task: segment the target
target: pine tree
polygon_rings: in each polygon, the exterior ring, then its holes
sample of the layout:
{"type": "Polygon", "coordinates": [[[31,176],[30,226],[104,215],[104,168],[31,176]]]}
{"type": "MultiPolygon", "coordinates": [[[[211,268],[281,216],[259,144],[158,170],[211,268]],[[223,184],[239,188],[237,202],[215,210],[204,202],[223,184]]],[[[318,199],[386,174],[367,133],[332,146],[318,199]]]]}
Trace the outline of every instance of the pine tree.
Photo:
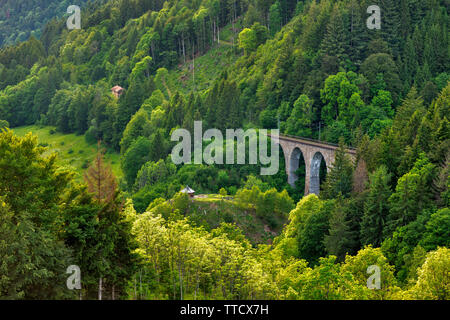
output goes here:
{"type": "Polygon", "coordinates": [[[212,128],[216,128],[217,114],[217,106],[218,96],[220,91],[219,87],[222,84],[218,82],[220,81],[216,81],[212,89],[210,89],[207,93],[207,94],[204,105],[205,111],[205,118],[207,127],[212,128]]]}
{"type": "Polygon", "coordinates": [[[400,12],[400,31],[404,40],[407,36],[410,32],[411,26],[411,19],[410,8],[407,3],[411,1],[409,0],[400,0],[400,6],[399,4],[400,12]]]}
{"type": "Polygon", "coordinates": [[[232,106],[234,98],[227,93],[229,93],[230,85],[229,81],[225,80],[222,80],[219,87],[219,93],[217,101],[217,105],[215,106],[216,110],[216,115],[215,124],[217,129],[221,130],[225,130],[227,127],[228,118],[230,114],[230,109],[234,106],[232,106]]]}
{"type": "Polygon", "coordinates": [[[402,67],[402,79],[406,82],[405,86],[409,88],[413,81],[418,64],[416,51],[414,45],[412,38],[408,35],[405,45],[402,62],[403,62],[402,67]]]}
{"type": "Polygon", "coordinates": [[[327,26],[326,34],[321,46],[321,50],[322,54],[324,54],[337,57],[342,65],[347,58],[348,41],[347,24],[346,14],[342,12],[337,4],[333,9],[330,20],[327,26]]]}
{"type": "Polygon", "coordinates": [[[398,10],[396,5],[396,1],[392,0],[381,0],[382,4],[382,21],[381,30],[383,37],[388,43],[393,52],[394,57],[398,57],[401,44],[401,39],[399,35],[400,29],[400,19],[398,10]]]}
{"type": "Polygon", "coordinates": [[[321,194],[324,199],[331,199],[335,198],[340,194],[344,197],[348,197],[352,190],[353,170],[353,166],[352,161],[346,153],[346,148],[344,144],[344,140],[341,138],[339,143],[339,147],[336,151],[335,157],[335,161],[327,177],[321,194]]]}
{"type": "Polygon", "coordinates": [[[365,161],[362,157],[357,161],[357,165],[354,171],[353,180],[353,191],[356,193],[360,193],[364,191],[368,180],[368,175],[367,166],[365,161]]]}
{"type": "Polygon", "coordinates": [[[392,192],[389,185],[391,176],[387,171],[387,167],[381,166],[372,174],[370,176],[369,188],[368,193],[364,207],[364,213],[361,224],[361,241],[362,245],[367,245],[371,244],[376,247],[380,246],[383,239],[383,229],[385,226],[386,220],[389,210],[388,200],[392,192]]]}
{"type": "Polygon", "coordinates": [[[329,224],[330,227],[328,235],[325,235],[324,240],[325,247],[328,253],[337,257],[337,261],[341,262],[344,261],[346,255],[350,250],[349,246],[350,242],[351,234],[349,226],[347,219],[347,214],[345,204],[341,196],[336,200],[336,204],[334,208],[330,217],[329,224]]]}
{"type": "Polygon", "coordinates": [[[270,7],[269,12],[269,27],[270,33],[272,36],[274,35],[281,29],[282,25],[281,7],[279,1],[277,1],[270,7]]]}
{"type": "Polygon", "coordinates": [[[410,91],[404,100],[402,104],[398,109],[394,120],[392,128],[392,132],[397,136],[399,141],[403,147],[407,145],[412,145],[416,135],[417,129],[420,123],[415,123],[413,116],[416,112],[418,114],[420,119],[425,115],[425,108],[423,99],[419,95],[416,88],[412,87],[410,91]]]}
{"type": "Polygon", "coordinates": [[[130,85],[129,89],[125,92],[124,96],[120,98],[118,108],[116,114],[116,118],[114,124],[115,137],[114,141],[117,148],[119,147],[122,136],[122,134],[131,118],[139,109],[144,99],[146,91],[149,87],[145,84],[138,82],[130,85]]]}
{"type": "Polygon", "coordinates": [[[427,81],[431,79],[432,75],[428,64],[426,61],[424,65],[419,67],[416,75],[415,78],[414,86],[419,89],[422,89],[425,85],[427,81]]]}
{"type": "Polygon", "coordinates": [[[352,62],[358,67],[360,66],[362,62],[365,58],[365,51],[369,42],[369,38],[365,24],[361,16],[361,8],[357,0],[353,0],[349,6],[350,19],[349,50],[349,55],[352,62]]]}
{"type": "Polygon", "coordinates": [[[104,164],[104,156],[100,149],[101,145],[100,140],[98,143],[97,154],[95,159],[84,175],[84,179],[87,184],[89,192],[94,193],[94,198],[101,202],[110,202],[114,197],[117,190],[117,183],[116,178],[113,173],[110,167],[104,164]]]}
{"type": "Polygon", "coordinates": [[[449,189],[450,183],[450,152],[449,150],[445,159],[442,163],[439,169],[439,173],[437,177],[433,181],[433,190],[437,204],[441,207],[450,207],[450,193],[449,189]]]}
{"type": "Polygon", "coordinates": [[[399,227],[404,226],[415,220],[422,210],[429,208],[433,205],[432,200],[433,196],[430,187],[435,177],[435,172],[434,164],[433,166],[423,152],[416,161],[413,168],[399,179],[395,191],[389,198],[390,211],[386,219],[386,226],[383,231],[385,236],[390,236],[399,227]]]}
{"type": "Polygon", "coordinates": [[[166,141],[165,142],[162,132],[161,134],[161,130],[157,130],[152,136],[150,140],[149,161],[153,161],[156,162],[160,159],[164,159],[165,158],[167,154],[168,148],[166,141]]]}
{"type": "Polygon", "coordinates": [[[86,253],[84,259],[88,259],[94,250],[96,258],[96,271],[95,273],[98,278],[98,298],[102,299],[107,293],[111,295],[111,300],[124,295],[127,282],[134,267],[135,259],[132,251],[134,248],[134,241],[131,237],[131,225],[129,221],[126,221],[122,213],[123,207],[123,202],[119,195],[116,179],[110,167],[105,166],[99,142],[97,156],[93,163],[84,176],[89,192],[93,193],[95,199],[98,205],[96,213],[95,236],[94,244],[86,253]]]}

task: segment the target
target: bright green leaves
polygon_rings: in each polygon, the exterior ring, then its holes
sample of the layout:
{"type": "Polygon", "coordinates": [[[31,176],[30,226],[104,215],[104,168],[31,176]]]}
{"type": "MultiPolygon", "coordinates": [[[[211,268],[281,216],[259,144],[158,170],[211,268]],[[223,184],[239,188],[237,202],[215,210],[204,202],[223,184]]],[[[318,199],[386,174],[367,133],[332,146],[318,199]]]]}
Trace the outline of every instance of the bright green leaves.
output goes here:
{"type": "Polygon", "coordinates": [[[248,28],[244,28],[239,35],[239,46],[244,49],[245,53],[248,54],[255,50],[257,46],[257,42],[256,33],[254,30],[248,28]]]}

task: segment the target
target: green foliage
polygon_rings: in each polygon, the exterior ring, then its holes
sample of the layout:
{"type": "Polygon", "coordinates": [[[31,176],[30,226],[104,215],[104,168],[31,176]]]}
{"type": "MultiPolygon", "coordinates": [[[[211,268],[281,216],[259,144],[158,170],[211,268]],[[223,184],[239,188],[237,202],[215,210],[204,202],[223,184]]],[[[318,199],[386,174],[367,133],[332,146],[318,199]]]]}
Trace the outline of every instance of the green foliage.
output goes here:
{"type": "Polygon", "coordinates": [[[450,208],[445,208],[438,211],[431,215],[430,219],[425,226],[425,233],[424,233],[421,241],[419,242],[422,247],[427,250],[435,250],[438,246],[442,246],[449,247],[450,236],[449,232],[450,232],[450,208]]]}
{"type": "MultiPolygon", "coordinates": [[[[36,1],[22,1],[20,4],[15,1],[2,1],[0,8],[0,20],[3,22],[0,28],[0,47],[11,45],[28,40],[30,36],[38,38],[45,32],[47,22],[57,17],[62,17],[66,14],[67,8],[71,3],[68,1],[46,1],[42,0],[36,1]]],[[[77,3],[79,5],[84,5],[87,1],[83,0],[77,3]]]]}
{"type": "Polygon", "coordinates": [[[294,205],[286,190],[280,193],[273,188],[263,192],[259,189],[257,185],[253,185],[251,189],[241,189],[237,191],[235,198],[239,206],[243,208],[254,207],[257,215],[265,220],[273,228],[277,227],[277,221],[274,216],[279,215],[283,216],[287,215],[294,205]]]}
{"type": "Polygon", "coordinates": [[[313,265],[316,265],[321,257],[325,256],[326,252],[326,248],[324,242],[326,236],[329,235],[329,229],[330,225],[329,223],[331,211],[334,205],[334,201],[327,201],[322,203],[319,210],[310,214],[305,220],[304,224],[298,226],[298,257],[306,260],[313,265]]]}
{"type": "Polygon", "coordinates": [[[345,299],[345,294],[349,289],[350,282],[348,278],[340,276],[340,265],[335,263],[337,257],[331,256],[326,258],[321,258],[318,266],[313,269],[308,268],[307,271],[301,274],[298,284],[299,288],[298,298],[306,300],[336,300],[345,299]]]}
{"type": "Polygon", "coordinates": [[[138,173],[143,164],[150,160],[149,157],[151,147],[151,143],[147,138],[141,137],[135,141],[127,151],[123,157],[122,162],[122,169],[124,173],[124,176],[129,186],[134,185],[135,180],[138,173]]]}
{"type": "Polygon", "coordinates": [[[434,251],[428,253],[425,261],[418,271],[418,279],[416,284],[411,290],[411,294],[414,298],[419,299],[427,300],[431,299],[436,300],[448,300],[450,295],[449,284],[449,276],[448,271],[450,267],[450,257],[449,248],[441,247],[434,251]]]}
{"type": "Polygon", "coordinates": [[[286,122],[286,127],[285,131],[287,134],[305,137],[312,137],[312,129],[311,129],[313,118],[313,111],[312,107],[313,103],[306,95],[301,95],[294,103],[293,109],[289,117],[286,122]]]}
{"type": "Polygon", "coordinates": [[[227,192],[226,189],[222,188],[219,190],[219,194],[222,196],[227,196],[227,192]]]}
{"type": "Polygon", "coordinates": [[[87,280],[82,284],[88,295],[93,277],[107,275],[109,284],[116,286],[119,295],[127,278],[127,267],[132,264],[129,243],[129,233],[120,221],[120,208],[119,203],[98,206],[87,192],[72,182],[73,173],[56,165],[56,158],[54,154],[47,157],[42,156],[46,148],[37,146],[37,138],[29,134],[23,138],[16,137],[10,130],[0,133],[0,194],[2,194],[0,227],[2,231],[0,253],[2,258],[0,292],[2,298],[44,299],[73,298],[72,293],[65,288],[66,270],[69,265],[76,264],[84,266],[83,276],[87,280]],[[122,269],[118,270],[113,265],[122,265],[122,269]],[[20,180],[12,178],[21,176],[20,180]]]}
{"type": "Polygon", "coordinates": [[[398,75],[398,71],[397,67],[389,54],[383,53],[377,53],[369,56],[363,63],[361,67],[361,70],[363,74],[368,80],[371,86],[372,96],[381,89],[389,89],[393,94],[393,99],[395,103],[399,103],[399,94],[401,91],[401,83],[398,75]],[[380,80],[383,83],[380,88],[380,80]]]}
{"type": "Polygon", "coordinates": [[[0,15],[0,43],[25,42],[0,49],[0,128],[33,125],[54,125],[50,139],[39,146],[29,138],[15,138],[7,131],[0,136],[0,246],[0,295],[15,298],[70,298],[60,278],[67,264],[75,262],[90,270],[83,274],[83,297],[95,298],[99,278],[103,280],[107,297],[115,290],[117,298],[194,299],[447,299],[446,278],[436,279],[446,267],[448,253],[442,248],[431,254],[426,252],[448,244],[448,171],[450,87],[448,83],[448,20],[444,4],[433,1],[384,1],[382,30],[366,30],[366,1],[259,1],[174,1],[120,0],[90,5],[83,12],[83,29],[67,32],[64,19],[51,21],[43,30],[42,25],[53,11],[67,8],[67,0],[57,5],[48,1],[17,19],[5,19],[5,7],[13,16],[26,11],[29,1],[1,2],[0,15]],[[260,166],[196,165],[175,166],[168,157],[170,132],[179,127],[192,131],[195,120],[202,120],[207,128],[280,128],[281,132],[341,144],[319,200],[315,195],[304,196],[293,210],[294,202],[303,192],[302,176],[296,189],[286,185],[285,159],[280,158],[280,172],[272,177],[257,177],[260,166]],[[66,134],[64,146],[55,141],[63,136],[56,132],[82,134],[89,143],[100,141],[124,155],[120,161],[125,177],[120,186],[133,198],[121,210],[122,198],[118,194],[111,203],[96,203],[83,187],[76,186],[71,177],[41,146],[56,147],[79,169],[86,160],[66,134]],[[371,177],[365,190],[362,175],[345,155],[343,143],[358,147],[357,159],[364,159],[371,177]],[[368,263],[382,266],[382,291],[366,289],[368,263]],[[200,194],[236,194],[235,200],[214,195],[192,200],[177,192],[187,183],[200,194]],[[289,211],[290,222],[272,244],[252,248],[234,223],[256,244],[269,241],[278,235],[289,211]],[[133,238],[139,242],[140,269],[134,269],[133,238]],[[125,89],[119,99],[111,94],[111,87],[118,85],[125,89]],[[30,28],[36,30],[26,42],[30,28]],[[381,248],[361,247],[368,243],[381,248]]]}
{"type": "Polygon", "coordinates": [[[324,238],[324,243],[327,253],[331,255],[336,256],[338,262],[343,262],[347,253],[351,252],[352,242],[352,237],[348,215],[348,210],[346,204],[342,199],[338,199],[335,204],[335,206],[332,211],[329,220],[329,230],[328,234],[324,238]]]}
{"type": "Polygon", "coordinates": [[[352,190],[353,180],[353,166],[352,162],[350,158],[346,153],[345,146],[341,138],[339,147],[336,151],[335,157],[335,161],[330,171],[327,175],[326,179],[321,196],[325,199],[330,199],[338,197],[338,195],[342,195],[344,197],[349,197],[352,190]]]}
{"type": "MultiPolygon", "coordinates": [[[[97,150],[97,140],[94,140],[92,144],[87,143],[83,136],[78,136],[74,134],[62,134],[58,132],[52,127],[28,126],[24,127],[13,128],[13,132],[18,136],[23,137],[30,132],[37,136],[40,145],[49,147],[47,153],[45,154],[54,153],[58,154],[57,163],[59,165],[69,167],[76,173],[76,178],[79,182],[82,179],[84,170],[83,165],[94,160],[97,150]],[[74,153],[68,155],[69,149],[73,149],[74,153]]],[[[119,154],[109,149],[105,156],[105,162],[112,167],[112,169],[115,175],[120,178],[122,174],[119,161],[119,154]]]]}
{"type": "Polygon", "coordinates": [[[273,36],[274,35],[281,29],[282,24],[281,9],[280,3],[281,2],[277,1],[275,3],[270,6],[269,13],[269,20],[270,32],[273,36]]]}
{"type": "Polygon", "coordinates": [[[0,120],[0,129],[10,128],[9,127],[9,123],[5,120],[0,120]]]}
{"type": "Polygon", "coordinates": [[[430,184],[434,176],[434,165],[432,165],[423,153],[421,156],[416,162],[413,169],[399,179],[395,192],[389,197],[390,212],[386,220],[386,226],[385,234],[388,235],[392,234],[397,227],[406,225],[406,224],[415,220],[422,210],[429,208],[432,204],[431,199],[431,194],[425,190],[427,190],[426,186],[430,184]]]}
{"type": "Polygon", "coordinates": [[[389,299],[391,295],[397,291],[397,282],[394,276],[394,267],[390,265],[380,248],[373,248],[372,246],[368,246],[360,250],[356,256],[347,256],[342,267],[342,272],[349,272],[353,277],[355,284],[364,287],[365,295],[370,299],[389,299]],[[370,290],[366,287],[368,278],[369,276],[367,272],[369,266],[374,265],[379,267],[381,273],[380,276],[380,290],[370,290]]]}
{"type": "Polygon", "coordinates": [[[373,174],[370,175],[367,198],[364,204],[364,214],[361,223],[361,241],[363,245],[368,245],[370,244],[377,247],[381,244],[384,235],[383,231],[386,225],[389,212],[388,200],[392,193],[389,184],[391,177],[388,173],[386,167],[382,166],[376,170],[373,174]]]}

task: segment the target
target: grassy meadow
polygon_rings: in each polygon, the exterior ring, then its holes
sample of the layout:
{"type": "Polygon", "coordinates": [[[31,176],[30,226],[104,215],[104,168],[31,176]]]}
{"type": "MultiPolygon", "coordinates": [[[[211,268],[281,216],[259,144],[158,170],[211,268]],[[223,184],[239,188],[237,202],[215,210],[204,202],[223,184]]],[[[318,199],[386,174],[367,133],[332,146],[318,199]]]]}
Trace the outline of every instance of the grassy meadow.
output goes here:
{"type": "MultiPolygon", "coordinates": [[[[83,174],[86,169],[94,159],[97,151],[97,144],[88,144],[85,140],[84,135],[64,134],[57,132],[54,127],[48,126],[41,126],[33,125],[14,128],[13,132],[19,136],[24,136],[29,132],[38,137],[38,142],[39,144],[48,148],[46,154],[57,153],[59,162],[63,165],[70,167],[77,173],[77,180],[82,178],[83,174]]],[[[120,155],[114,151],[106,150],[105,155],[105,162],[110,165],[115,175],[119,178],[123,175],[120,168],[120,155]]]]}

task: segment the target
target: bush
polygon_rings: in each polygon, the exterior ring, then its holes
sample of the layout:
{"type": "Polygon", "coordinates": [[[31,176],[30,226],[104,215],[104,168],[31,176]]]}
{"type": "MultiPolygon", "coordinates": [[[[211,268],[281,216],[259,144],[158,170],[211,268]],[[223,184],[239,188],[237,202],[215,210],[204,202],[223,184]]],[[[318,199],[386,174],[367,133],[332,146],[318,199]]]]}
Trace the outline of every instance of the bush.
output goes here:
{"type": "Polygon", "coordinates": [[[89,166],[89,160],[86,159],[83,163],[81,167],[83,169],[87,169],[89,166]]]}
{"type": "Polygon", "coordinates": [[[8,121],[4,120],[0,120],[0,130],[2,129],[9,128],[9,124],[8,121]]]}
{"type": "Polygon", "coordinates": [[[232,214],[230,212],[226,212],[223,214],[223,218],[224,222],[228,223],[232,223],[234,222],[234,218],[232,214]]]}
{"type": "Polygon", "coordinates": [[[85,141],[89,144],[95,144],[97,141],[97,132],[94,127],[90,127],[88,131],[85,134],[85,141]]]}
{"type": "Polygon", "coordinates": [[[231,195],[235,195],[237,191],[237,187],[235,186],[232,186],[228,187],[228,194],[231,195]]]}

